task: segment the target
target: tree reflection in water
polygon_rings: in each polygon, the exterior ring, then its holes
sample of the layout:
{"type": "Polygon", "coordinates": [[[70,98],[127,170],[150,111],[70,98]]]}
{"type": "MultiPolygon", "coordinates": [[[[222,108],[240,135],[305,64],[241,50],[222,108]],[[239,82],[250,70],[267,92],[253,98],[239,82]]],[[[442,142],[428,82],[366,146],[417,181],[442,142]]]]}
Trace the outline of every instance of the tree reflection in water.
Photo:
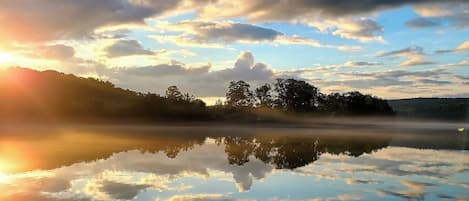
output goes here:
{"type": "Polygon", "coordinates": [[[225,145],[225,151],[230,164],[238,165],[242,165],[248,162],[251,155],[265,163],[274,165],[278,169],[293,169],[307,165],[319,159],[320,155],[324,153],[328,153],[337,155],[342,154],[357,157],[365,153],[369,153],[388,146],[390,138],[384,137],[376,137],[372,140],[365,141],[352,137],[299,137],[242,137],[237,136],[233,137],[220,137],[216,138],[216,143],[225,145]]]}

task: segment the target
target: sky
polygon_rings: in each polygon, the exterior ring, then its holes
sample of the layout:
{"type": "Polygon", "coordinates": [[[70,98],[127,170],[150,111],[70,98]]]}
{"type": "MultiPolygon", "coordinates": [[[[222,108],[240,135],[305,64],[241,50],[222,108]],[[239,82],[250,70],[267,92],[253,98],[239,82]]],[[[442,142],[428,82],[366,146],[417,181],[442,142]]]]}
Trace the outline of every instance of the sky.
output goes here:
{"type": "Polygon", "coordinates": [[[138,91],[163,94],[168,85],[176,85],[184,92],[189,92],[210,103],[225,95],[228,83],[233,80],[245,80],[253,87],[274,81],[278,78],[292,78],[305,80],[321,89],[323,93],[358,91],[388,99],[422,97],[469,97],[469,0],[365,0],[361,1],[339,0],[156,0],[14,0],[0,0],[0,69],[18,66],[40,70],[52,70],[111,81],[120,87],[138,91]]]}

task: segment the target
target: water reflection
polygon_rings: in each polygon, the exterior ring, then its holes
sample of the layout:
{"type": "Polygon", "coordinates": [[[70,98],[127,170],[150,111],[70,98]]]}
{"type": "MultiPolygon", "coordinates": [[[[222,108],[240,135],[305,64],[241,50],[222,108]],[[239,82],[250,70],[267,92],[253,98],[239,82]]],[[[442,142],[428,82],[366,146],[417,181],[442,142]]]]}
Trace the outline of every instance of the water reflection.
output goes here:
{"type": "MultiPolygon", "coordinates": [[[[273,200],[467,200],[469,196],[469,155],[457,149],[460,144],[453,144],[454,150],[416,149],[418,143],[408,147],[394,146],[398,142],[404,144],[416,143],[415,136],[398,137],[374,130],[361,131],[327,130],[316,131],[296,129],[285,130],[273,129],[209,129],[199,130],[192,128],[169,129],[165,128],[102,129],[44,130],[43,136],[31,135],[29,129],[13,135],[3,134],[0,159],[16,154],[21,157],[7,159],[20,161],[15,165],[0,165],[3,172],[0,176],[0,200],[29,201],[84,200],[273,200]]],[[[423,145],[428,146],[426,138],[423,145]]]]}

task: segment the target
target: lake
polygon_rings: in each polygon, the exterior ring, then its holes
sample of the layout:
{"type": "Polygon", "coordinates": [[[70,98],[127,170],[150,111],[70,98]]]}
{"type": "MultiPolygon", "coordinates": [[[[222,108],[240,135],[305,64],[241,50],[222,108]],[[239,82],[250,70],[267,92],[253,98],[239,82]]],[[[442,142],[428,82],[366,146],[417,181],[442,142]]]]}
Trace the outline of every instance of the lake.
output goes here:
{"type": "Polygon", "coordinates": [[[0,130],[0,200],[23,201],[55,201],[122,200],[149,201],[169,200],[173,201],[220,200],[367,200],[469,200],[469,136],[467,131],[457,130],[465,124],[427,123],[412,123],[407,122],[375,125],[326,125],[314,127],[299,127],[275,125],[263,126],[207,125],[173,126],[3,126],[0,130]]]}

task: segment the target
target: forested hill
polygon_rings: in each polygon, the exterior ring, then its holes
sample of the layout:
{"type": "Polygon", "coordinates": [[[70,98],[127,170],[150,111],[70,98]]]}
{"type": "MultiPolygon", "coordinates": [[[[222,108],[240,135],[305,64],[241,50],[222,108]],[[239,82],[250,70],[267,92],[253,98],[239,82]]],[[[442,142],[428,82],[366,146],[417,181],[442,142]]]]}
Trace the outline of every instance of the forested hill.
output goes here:
{"type": "Polygon", "coordinates": [[[463,121],[469,119],[469,98],[416,98],[413,99],[388,100],[388,102],[396,113],[398,117],[404,117],[426,119],[455,120],[463,121]]]}
{"type": "Polygon", "coordinates": [[[141,119],[150,120],[162,120],[198,118],[207,117],[206,112],[205,103],[190,96],[185,96],[179,100],[174,100],[154,94],[144,94],[115,87],[112,83],[98,80],[91,78],[83,78],[72,75],[68,75],[54,71],[46,71],[42,72],[21,68],[12,68],[0,72],[0,120],[6,121],[11,120],[32,120],[54,121],[58,120],[75,121],[91,121],[99,119],[114,120],[137,120],[141,119]]]}

